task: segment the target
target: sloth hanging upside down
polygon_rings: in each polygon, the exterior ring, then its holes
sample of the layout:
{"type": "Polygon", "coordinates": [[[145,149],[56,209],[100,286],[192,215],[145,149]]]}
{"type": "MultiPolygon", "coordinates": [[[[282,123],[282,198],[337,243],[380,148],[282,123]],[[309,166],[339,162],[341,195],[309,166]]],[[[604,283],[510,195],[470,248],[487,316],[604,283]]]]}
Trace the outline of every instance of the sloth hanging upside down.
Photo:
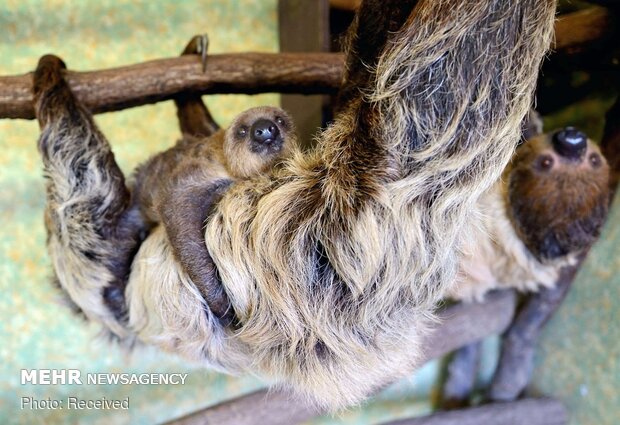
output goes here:
{"type": "MultiPolygon", "coordinates": [[[[152,344],[224,371],[258,373],[326,408],[337,409],[356,403],[416,367],[423,349],[422,340],[438,303],[452,287],[458,266],[458,253],[477,216],[480,199],[500,177],[518,142],[521,122],[530,107],[539,66],[552,38],[555,0],[496,1],[492,0],[370,0],[362,3],[350,35],[339,115],[310,152],[276,160],[275,166],[238,178],[225,168],[214,178],[234,181],[212,190],[214,175],[203,175],[193,183],[198,195],[179,201],[179,209],[165,207],[178,199],[172,187],[139,175],[128,188],[106,140],[63,79],[63,62],[51,55],[41,59],[34,75],[35,109],[42,130],[39,144],[47,180],[46,224],[49,234],[48,247],[60,286],[87,318],[100,323],[119,340],[152,344]],[[203,244],[196,245],[195,221],[207,214],[203,244]],[[205,252],[204,262],[193,264],[192,252],[205,252]],[[205,195],[196,212],[186,204],[205,195]],[[168,198],[150,193],[161,189],[168,198]],[[145,210],[144,199],[153,200],[145,210]]],[[[195,122],[204,121],[206,110],[195,103],[190,110],[204,114],[195,122]]],[[[191,128],[192,120],[181,112],[182,123],[191,128]]]]}
{"type": "Polygon", "coordinates": [[[534,291],[542,287],[553,287],[557,281],[562,267],[575,264],[579,255],[592,245],[598,236],[607,216],[609,201],[609,167],[598,146],[572,126],[545,134],[531,134],[517,150],[513,159],[495,185],[481,197],[477,209],[480,215],[472,220],[470,233],[463,243],[456,284],[448,292],[449,297],[469,301],[482,299],[485,293],[493,289],[511,287],[523,291],[534,291]]]}

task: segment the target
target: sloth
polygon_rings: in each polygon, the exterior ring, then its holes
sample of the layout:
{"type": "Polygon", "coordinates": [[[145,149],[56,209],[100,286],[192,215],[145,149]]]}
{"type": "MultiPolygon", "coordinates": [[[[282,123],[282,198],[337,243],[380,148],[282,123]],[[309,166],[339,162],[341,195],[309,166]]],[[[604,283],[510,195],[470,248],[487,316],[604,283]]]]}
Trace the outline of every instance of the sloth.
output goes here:
{"type": "MultiPolygon", "coordinates": [[[[209,283],[217,279],[216,270],[204,242],[203,225],[212,206],[234,180],[244,179],[261,174],[275,166],[277,162],[290,156],[296,143],[295,131],[292,120],[283,109],[272,107],[255,107],[236,116],[227,130],[218,130],[208,137],[204,137],[204,131],[197,134],[187,134],[172,148],[155,156],[137,169],[133,186],[133,199],[141,213],[147,230],[162,223],[175,258],[181,265],[215,315],[228,323],[234,319],[227,303],[220,303],[221,294],[209,283]]],[[[178,113],[184,118],[182,106],[178,113]]]]}
{"type": "Polygon", "coordinates": [[[46,226],[49,234],[48,249],[59,284],[83,314],[123,342],[147,343],[229,373],[248,372],[260,375],[317,405],[334,411],[359,402],[417,366],[424,350],[423,342],[438,304],[454,283],[460,249],[480,199],[500,177],[519,140],[521,122],[529,110],[541,61],[551,42],[556,1],[552,0],[503,1],[369,0],[362,2],[349,35],[339,114],[318,138],[317,146],[255,176],[235,181],[214,201],[204,227],[204,243],[216,270],[206,289],[215,299],[206,300],[174,253],[163,222],[145,236],[143,214],[114,159],[110,145],[64,79],[63,62],[55,56],[42,57],[33,75],[35,110],[41,129],[39,147],[47,180],[46,226]],[[230,310],[234,324],[221,319],[230,310]],[[214,311],[209,305],[229,307],[214,311]]]}
{"type": "Polygon", "coordinates": [[[502,178],[481,198],[477,209],[480,215],[472,223],[472,229],[464,243],[456,285],[449,290],[449,297],[468,301],[481,300],[485,293],[493,289],[512,287],[522,291],[535,291],[542,287],[554,287],[562,267],[575,264],[579,255],[595,241],[607,216],[609,193],[609,167],[598,146],[583,133],[571,126],[545,134],[533,134],[518,148],[512,161],[504,172],[502,178]]]}

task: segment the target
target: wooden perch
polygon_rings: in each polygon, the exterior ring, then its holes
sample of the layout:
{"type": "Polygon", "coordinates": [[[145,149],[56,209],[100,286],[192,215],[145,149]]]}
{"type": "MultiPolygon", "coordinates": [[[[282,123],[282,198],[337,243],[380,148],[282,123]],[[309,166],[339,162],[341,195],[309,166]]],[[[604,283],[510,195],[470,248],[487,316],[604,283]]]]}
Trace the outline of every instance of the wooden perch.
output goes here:
{"type": "MultiPolygon", "coordinates": [[[[189,91],[201,94],[243,93],[248,94],[271,92],[309,94],[334,94],[340,85],[343,69],[343,55],[338,53],[283,53],[277,54],[255,53],[209,55],[206,73],[203,73],[199,58],[190,56],[156,60],[134,65],[98,71],[83,72],[67,71],[67,79],[76,96],[95,113],[114,111],[170,99],[176,94],[189,91]]],[[[593,7],[588,9],[563,16],[557,21],[555,50],[568,51],[608,36],[614,31],[611,16],[607,8],[593,7]]],[[[0,118],[13,118],[34,119],[31,89],[31,73],[22,75],[0,77],[0,118]]],[[[33,67],[36,61],[33,57],[33,67]]]]}
{"type": "MultiPolygon", "coordinates": [[[[441,323],[429,337],[426,344],[425,361],[440,357],[459,347],[484,338],[488,336],[502,333],[511,323],[516,305],[516,295],[509,290],[488,295],[486,303],[460,304],[447,308],[440,313],[441,323]]],[[[179,425],[212,424],[231,425],[250,425],[257,424],[286,425],[302,422],[322,413],[291,399],[290,395],[281,391],[271,391],[261,390],[256,392],[230,400],[171,422],[168,424],[179,425]]]]}
{"type": "Polygon", "coordinates": [[[563,425],[568,423],[568,415],[566,409],[559,401],[547,398],[539,399],[525,399],[518,401],[506,403],[496,403],[465,409],[446,412],[439,412],[429,416],[393,421],[383,425],[513,425],[563,425]]]}
{"type": "MultiPolygon", "coordinates": [[[[99,71],[83,72],[67,71],[67,81],[78,98],[95,113],[114,111],[170,99],[176,94],[189,91],[204,94],[224,94],[239,93],[252,94],[270,92],[312,94],[337,92],[343,69],[343,58],[342,54],[292,53],[269,54],[265,53],[216,54],[208,57],[207,70],[204,74],[198,55],[155,60],[139,64],[99,71]]],[[[17,118],[34,119],[32,101],[31,84],[32,72],[18,76],[0,77],[0,118],[17,118]]]]}
{"type": "Polygon", "coordinates": [[[614,33],[615,27],[612,22],[612,17],[608,9],[601,7],[595,6],[580,11],[564,15],[559,17],[555,25],[556,37],[554,47],[555,51],[565,51],[570,52],[579,50],[586,44],[605,39],[609,37],[614,33]]]}

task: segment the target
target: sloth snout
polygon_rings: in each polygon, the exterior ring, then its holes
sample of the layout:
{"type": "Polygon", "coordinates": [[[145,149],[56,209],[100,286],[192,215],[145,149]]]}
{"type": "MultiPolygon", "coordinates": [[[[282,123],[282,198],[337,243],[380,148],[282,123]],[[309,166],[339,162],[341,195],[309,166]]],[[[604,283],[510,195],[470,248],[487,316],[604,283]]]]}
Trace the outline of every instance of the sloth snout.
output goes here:
{"type": "Polygon", "coordinates": [[[272,121],[265,119],[259,119],[252,125],[251,130],[252,139],[258,143],[269,143],[273,142],[280,133],[277,125],[272,121]]]}
{"type": "Polygon", "coordinates": [[[555,151],[562,156],[569,159],[581,159],[587,148],[587,136],[582,132],[573,127],[567,127],[556,132],[553,136],[553,146],[555,151]]]}

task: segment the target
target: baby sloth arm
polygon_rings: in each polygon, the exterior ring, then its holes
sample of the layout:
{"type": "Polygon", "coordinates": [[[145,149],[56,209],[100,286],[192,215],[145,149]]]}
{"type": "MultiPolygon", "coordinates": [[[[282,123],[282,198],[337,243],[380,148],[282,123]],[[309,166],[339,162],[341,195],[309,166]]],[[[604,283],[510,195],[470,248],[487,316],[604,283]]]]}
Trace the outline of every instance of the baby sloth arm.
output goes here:
{"type": "Polygon", "coordinates": [[[174,255],[194,283],[210,309],[225,325],[233,321],[233,313],[226,297],[214,264],[205,244],[203,228],[206,219],[212,207],[219,199],[232,182],[229,178],[197,180],[196,176],[201,176],[201,163],[193,163],[183,167],[171,177],[172,182],[168,184],[156,203],[156,207],[169,240],[174,255]]]}

